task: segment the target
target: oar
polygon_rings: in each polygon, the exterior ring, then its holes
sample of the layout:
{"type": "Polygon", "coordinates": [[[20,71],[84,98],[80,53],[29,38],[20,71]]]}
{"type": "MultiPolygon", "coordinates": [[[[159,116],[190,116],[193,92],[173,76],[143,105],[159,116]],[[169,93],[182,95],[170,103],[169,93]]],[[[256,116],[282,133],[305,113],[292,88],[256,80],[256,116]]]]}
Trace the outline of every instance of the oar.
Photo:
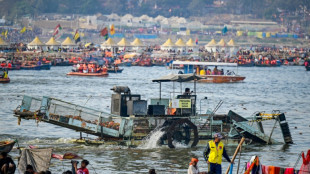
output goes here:
{"type": "MultiPolygon", "coordinates": [[[[233,163],[242,145],[245,140],[245,139],[243,136],[239,144],[236,149],[231,161],[231,163],[233,163]]],[[[230,170],[230,166],[232,165],[229,165],[225,173],[226,174],[228,174],[230,170]]]]}

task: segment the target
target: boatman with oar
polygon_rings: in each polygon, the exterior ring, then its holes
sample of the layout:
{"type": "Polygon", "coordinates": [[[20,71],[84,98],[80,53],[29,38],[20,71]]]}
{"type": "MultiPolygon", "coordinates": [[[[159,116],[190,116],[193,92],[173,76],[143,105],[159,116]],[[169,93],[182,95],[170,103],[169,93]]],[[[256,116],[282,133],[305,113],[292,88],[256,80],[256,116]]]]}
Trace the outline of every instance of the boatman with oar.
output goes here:
{"type": "Polygon", "coordinates": [[[212,174],[222,174],[221,164],[222,162],[222,156],[229,162],[231,163],[231,161],[226,151],[223,143],[221,142],[222,136],[220,133],[216,133],[214,136],[214,140],[209,141],[209,142],[204,152],[204,157],[207,162],[210,166],[210,171],[208,171],[212,174]]]}

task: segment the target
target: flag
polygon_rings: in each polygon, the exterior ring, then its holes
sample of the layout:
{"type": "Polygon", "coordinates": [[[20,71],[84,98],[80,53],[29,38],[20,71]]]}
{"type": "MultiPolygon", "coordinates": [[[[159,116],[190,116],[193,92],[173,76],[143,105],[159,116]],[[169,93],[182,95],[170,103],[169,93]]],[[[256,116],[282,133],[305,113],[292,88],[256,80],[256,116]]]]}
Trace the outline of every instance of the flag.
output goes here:
{"type": "Polygon", "coordinates": [[[114,24],[113,23],[110,27],[110,34],[113,35],[115,34],[114,24]]]}
{"type": "Polygon", "coordinates": [[[108,30],[106,26],[105,28],[100,31],[100,36],[106,37],[105,38],[105,40],[107,40],[109,36],[108,35],[108,30]]]}
{"type": "Polygon", "coordinates": [[[20,33],[22,33],[26,32],[26,27],[23,27],[20,31],[20,33]]]}
{"type": "Polygon", "coordinates": [[[196,41],[196,45],[198,45],[198,39],[197,37],[195,43],[196,41]]]}
{"type": "Polygon", "coordinates": [[[59,23],[55,28],[54,31],[53,36],[57,35],[62,28],[59,23]]]}
{"type": "Polygon", "coordinates": [[[4,37],[5,36],[6,39],[8,35],[8,30],[6,30],[5,33],[4,37]]]}
{"type": "Polygon", "coordinates": [[[77,29],[73,38],[75,41],[75,43],[77,43],[81,41],[80,36],[78,32],[78,31],[77,29]]]}
{"type": "Polygon", "coordinates": [[[224,26],[224,28],[222,30],[222,34],[226,34],[226,33],[228,30],[226,26],[224,26]]]}

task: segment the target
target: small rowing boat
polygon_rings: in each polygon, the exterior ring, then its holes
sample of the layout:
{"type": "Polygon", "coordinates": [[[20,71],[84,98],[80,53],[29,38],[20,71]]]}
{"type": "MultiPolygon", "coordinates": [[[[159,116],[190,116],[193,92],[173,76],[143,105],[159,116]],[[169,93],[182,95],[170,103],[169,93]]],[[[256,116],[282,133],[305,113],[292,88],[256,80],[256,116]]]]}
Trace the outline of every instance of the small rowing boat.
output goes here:
{"type": "Polygon", "coordinates": [[[15,142],[16,141],[0,141],[0,152],[4,152],[8,153],[13,149],[15,142]]]}
{"type": "Polygon", "coordinates": [[[9,83],[10,82],[10,78],[9,77],[7,78],[0,78],[0,83],[9,83]]]}
{"type": "Polygon", "coordinates": [[[108,76],[108,72],[93,73],[89,73],[77,72],[70,72],[66,75],[73,76],[95,76],[99,77],[108,76]]]}
{"type": "Polygon", "coordinates": [[[21,68],[23,70],[50,70],[51,66],[51,64],[43,64],[41,65],[22,65],[21,68]]]}

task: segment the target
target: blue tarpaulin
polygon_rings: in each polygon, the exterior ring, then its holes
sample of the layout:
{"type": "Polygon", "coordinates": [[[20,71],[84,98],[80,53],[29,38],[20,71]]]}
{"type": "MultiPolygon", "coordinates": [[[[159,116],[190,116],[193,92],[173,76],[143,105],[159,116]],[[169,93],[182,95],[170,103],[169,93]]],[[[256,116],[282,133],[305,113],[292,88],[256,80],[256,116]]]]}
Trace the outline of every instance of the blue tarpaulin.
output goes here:
{"type": "Polygon", "coordinates": [[[144,39],[156,39],[157,37],[157,35],[153,35],[143,34],[135,34],[134,36],[135,38],[144,39]]]}

